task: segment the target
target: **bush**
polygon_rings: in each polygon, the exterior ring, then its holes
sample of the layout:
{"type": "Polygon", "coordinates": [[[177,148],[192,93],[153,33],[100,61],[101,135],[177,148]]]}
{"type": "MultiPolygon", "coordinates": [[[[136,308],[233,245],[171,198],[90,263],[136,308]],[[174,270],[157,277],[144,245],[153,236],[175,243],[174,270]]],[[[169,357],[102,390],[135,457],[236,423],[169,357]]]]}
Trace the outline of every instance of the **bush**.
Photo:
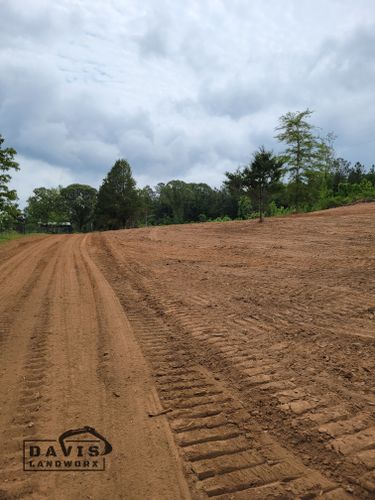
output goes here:
{"type": "Polygon", "coordinates": [[[228,216],[226,215],[222,217],[218,217],[214,219],[210,219],[207,221],[212,222],[225,222],[233,220],[228,216]]]}
{"type": "Polygon", "coordinates": [[[289,214],[293,212],[293,209],[291,208],[287,208],[283,206],[279,207],[278,208],[274,200],[269,205],[268,210],[268,214],[271,216],[278,216],[285,215],[289,214]]]}
{"type": "Polygon", "coordinates": [[[238,217],[241,219],[247,219],[251,217],[252,211],[252,207],[251,202],[248,196],[242,195],[238,203],[238,217]]]}

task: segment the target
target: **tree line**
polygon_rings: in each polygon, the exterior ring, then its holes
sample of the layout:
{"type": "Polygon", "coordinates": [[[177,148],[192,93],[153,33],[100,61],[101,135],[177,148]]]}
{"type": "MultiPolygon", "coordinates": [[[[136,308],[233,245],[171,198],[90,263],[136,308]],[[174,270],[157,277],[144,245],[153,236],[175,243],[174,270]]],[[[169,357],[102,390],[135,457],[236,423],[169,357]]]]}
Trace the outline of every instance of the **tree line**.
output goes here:
{"type": "Polygon", "coordinates": [[[75,184],[66,187],[48,188],[43,187],[34,189],[33,195],[29,198],[24,213],[28,223],[61,223],[69,220],[77,231],[83,231],[128,228],[134,227],[210,220],[228,216],[234,219],[237,215],[237,204],[235,196],[231,194],[228,188],[214,189],[203,183],[188,183],[178,180],[173,180],[167,183],[160,183],[154,188],[147,186],[143,188],[137,188],[129,163],[124,159],[118,159],[104,179],[99,191],[87,185],[75,184]]]}
{"type": "Polygon", "coordinates": [[[275,137],[283,146],[283,152],[276,154],[262,146],[254,153],[248,164],[225,174],[225,180],[220,188],[213,188],[204,183],[188,183],[177,179],[151,187],[138,188],[129,163],[124,159],[117,160],[102,182],[99,190],[87,185],[77,184],[52,188],[39,187],[34,190],[23,213],[17,207],[17,193],[9,189],[10,171],[20,168],[14,158],[16,154],[15,149],[2,147],[4,140],[0,135],[0,229],[9,226],[22,216],[29,225],[70,222],[77,231],[103,230],[177,223],[250,218],[278,215],[301,211],[309,211],[339,206],[359,200],[375,200],[375,166],[368,169],[358,161],[354,165],[342,158],[337,158],[334,147],[336,137],[332,132],[322,137],[319,129],[310,123],[312,111],[307,109],[301,112],[290,112],[280,117],[275,137]]]}

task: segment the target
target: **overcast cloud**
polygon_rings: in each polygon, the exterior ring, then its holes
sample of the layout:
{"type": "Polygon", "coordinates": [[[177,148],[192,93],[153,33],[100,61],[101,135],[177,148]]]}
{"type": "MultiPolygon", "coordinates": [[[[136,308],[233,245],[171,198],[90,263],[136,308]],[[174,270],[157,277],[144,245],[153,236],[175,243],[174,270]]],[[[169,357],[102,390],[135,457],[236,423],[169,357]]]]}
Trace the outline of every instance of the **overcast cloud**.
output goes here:
{"type": "Polygon", "coordinates": [[[333,131],[338,135],[337,154],[351,161],[360,161],[369,166],[375,162],[375,2],[371,0],[138,0],[0,0],[0,132],[17,151],[21,169],[12,180],[23,203],[35,187],[82,182],[98,187],[105,174],[120,156],[129,160],[139,185],[152,184],[177,178],[220,186],[225,171],[246,163],[254,150],[261,144],[281,152],[281,147],[273,138],[278,118],[283,113],[309,107],[315,111],[312,121],[326,132],[333,131]]]}

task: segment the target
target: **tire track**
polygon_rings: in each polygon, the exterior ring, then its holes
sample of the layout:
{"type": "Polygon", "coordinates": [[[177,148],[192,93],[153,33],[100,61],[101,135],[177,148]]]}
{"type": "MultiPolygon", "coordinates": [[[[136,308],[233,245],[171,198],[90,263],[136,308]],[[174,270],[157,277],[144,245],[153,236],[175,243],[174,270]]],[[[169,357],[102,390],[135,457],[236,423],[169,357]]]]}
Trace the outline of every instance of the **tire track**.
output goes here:
{"type": "Polygon", "coordinates": [[[25,303],[42,278],[44,270],[48,264],[47,248],[51,253],[57,248],[58,242],[51,240],[46,247],[47,242],[43,240],[38,246],[33,245],[31,249],[32,253],[18,261],[16,267],[18,272],[9,279],[11,272],[7,273],[5,279],[2,275],[2,280],[5,286],[0,289],[0,345],[1,349],[0,356],[6,354],[6,342],[11,330],[12,324],[19,316],[25,303]],[[42,257],[38,255],[41,245],[45,253],[42,257]]]}
{"type": "MultiPolygon", "coordinates": [[[[197,353],[197,344],[201,345],[204,358],[197,355],[203,364],[228,380],[231,386],[257,417],[274,434],[282,437],[282,442],[302,457],[305,463],[331,475],[349,491],[354,491],[365,498],[374,492],[374,475],[372,429],[375,423],[373,408],[375,404],[374,392],[363,386],[365,378],[360,372],[361,381],[354,390],[351,379],[354,375],[336,361],[327,366],[334,373],[334,380],[327,377],[323,366],[323,376],[320,376],[321,362],[316,364],[319,369],[310,368],[306,375],[305,368],[311,361],[311,356],[306,345],[299,347],[295,335],[285,335],[283,342],[275,343],[272,327],[258,328],[264,321],[258,314],[240,318],[228,314],[222,318],[221,329],[207,327],[207,323],[216,324],[214,316],[205,314],[216,303],[220,303],[220,286],[208,299],[198,295],[179,298],[168,293],[167,283],[151,273],[134,255],[133,250],[123,245],[121,251],[115,234],[113,239],[106,238],[107,251],[112,253],[124,277],[131,282],[143,301],[159,315],[176,333],[192,340],[190,350],[197,353]],[[353,441],[358,447],[355,453],[343,453],[346,447],[333,442],[322,426],[321,422],[332,423],[339,422],[347,431],[344,440],[350,446],[353,441]],[[284,359],[284,354],[291,345],[299,357],[291,367],[284,359]],[[364,428],[357,428],[359,420],[364,428]]],[[[302,330],[301,338],[311,346],[312,352],[321,341],[329,354],[342,342],[337,334],[318,334],[312,339],[302,330]]],[[[370,358],[374,345],[374,340],[364,338],[352,345],[346,345],[348,357],[361,353],[370,358]],[[366,352],[367,345],[371,350],[366,352]]],[[[121,287],[118,278],[114,275],[112,281],[120,293],[121,287]]],[[[372,383],[371,370],[368,370],[368,384],[372,383]]],[[[330,356],[323,353],[323,360],[330,361],[330,356]]]]}
{"type": "Polygon", "coordinates": [[[15,242],[19,244],[11,246],[8,242],[8,248],[5,249],[2,258],[5,262],[0,265],[0,273],[5,282],[10,277],[12,277],[12,282],[15,282],[14,277],[14,273],[18,271],[20,265],[24,265],[26,261],[30,264],[34,262],[33,258],[30,258],[31,255],[35,255],[38,253],[39,249],[45,247],[47,239],[53,240],[54,238],[43,237],[35,241],[32,239],[26,239],[26,241],[18,242],[15,242]],[[7,256],[11,251],[12,256],[7,256]],[[20,246],[22,250],[18,250],[20,246]]]}
{"type": "Polygon", "coordinates": [[[39,262],[31,271],[31,276],[26,278],[26,293],[22,293],[21,300],[16,307],[17,314],[11,323],[12,340],[13,344],[9,346],[8,355],[3,361],[6,367],[5,378],[2,383],[2,406],[8,410],[2,417],[2,463],[0,477],[3,483],[8,485],[7,493],[19,497],[26,497],[39,490],[33,478],[22,473],[22,440],[31,439],[38,433],[44,433],[48,427],[49,419],[48,415],[53,407],[53,402],[51,395],[47,389],[51,382],[51,365],[49,340],[52,326],[50,312],[50,298],[59,256],[59,247],[47,245],[42,252],[50,252],[48,258],[42,253],[39,262]],[[37,287],[42,290],[42,296],[34,296],[32,292],[37,287]],[[28,324],[26,329],[21,318],[28,316],[28,324]],[[38,268],[41,275],[35,275],[32,270],[38,268]],[[14,338],[19,338],[17,343],[14,338]]]}
{"type": "MultiPolygon", "coordinates": [[[[150,307],[150,302],[155,295],[151,289],[143,290],[134,271],[134,262],[128,262],[128,273],[120,260],[115,267],[112,259],[113,279],[120,268],[124,283],[116,290],[146,356],[152,366],[161,400],[183,458],[187,464],[187,470],[193,470],[197,489],[209,497],[236,498],[244,492],[251,498],[262,490],[270,489],[293,495],[307,494],[314,495],[337,492],[344,499],[347,494],[335,484],[317,472],[306,467],[265,433],[248,413],[238,397],[230,391],[218,373],[213,374],[190,348],[187,331],[183,342],[174,328],[169,328],[164,316],[170,320],[171,312],[177,314],[171,303],[168,307],[150,307]]],[[[112,274],[106,268],[107,275],[112,274]]]]}
{"type": "Polygon", "coordinates": [[[59,245],[43,245],[34,255],[34,264],[26,274],[17,273],[17,286],[21,289],[21,283],[29,283],[28,292],[15,306],[18,314],[13,317],[7,345],[8,351],[3,360],[2,382],[0,386],[0,427],[2,431],[0,461],[0,498],[50,499],[62,500],[84,496],[92,499],[111,498],[172,498],[177,500],[190,498],[177,460],[169,429],[160,420],[148,417],[148,412],[159,412],[160,404],[140,350],[135,341],[129,324],[112,290],[87,254],[85,236],[70,235],[58,239],[59,245]],[[38,474],[22,471],[22,440],[26,438],[55,439],[68,429],[80,428],[86,425],[92,426],[105,436],[113,446],[112,454],[106,461],[106,470],[95,474],[68,472],[61,474],[38,474]]]}

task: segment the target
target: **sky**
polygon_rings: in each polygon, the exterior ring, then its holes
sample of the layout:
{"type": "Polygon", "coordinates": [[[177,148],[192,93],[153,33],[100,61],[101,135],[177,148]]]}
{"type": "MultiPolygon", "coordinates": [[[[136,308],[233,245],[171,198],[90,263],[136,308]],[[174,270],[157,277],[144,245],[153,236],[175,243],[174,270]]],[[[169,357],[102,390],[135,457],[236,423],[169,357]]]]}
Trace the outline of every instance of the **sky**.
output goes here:
{"type": "Polygon", "coordinates": [[[5,139],[5,146],[14,146],[21,169],[13,177],[11,185],[17,189],[22,207],[35,187],[65,185],[77,182],[99,187],[103,178],[118,158],[127,158],[140,187],[176,179],[221,186],[225,172],[246,164],[260,144],[281,153],[283,146],[274,139],[279,117],[289,111],[314,110],[311,121],[323,135],[331,131],[337,135],[336,150],[338,156],[370,166],[375,160],[375,0],[58,0],[0,0],[0,133],[5,139]]]}

